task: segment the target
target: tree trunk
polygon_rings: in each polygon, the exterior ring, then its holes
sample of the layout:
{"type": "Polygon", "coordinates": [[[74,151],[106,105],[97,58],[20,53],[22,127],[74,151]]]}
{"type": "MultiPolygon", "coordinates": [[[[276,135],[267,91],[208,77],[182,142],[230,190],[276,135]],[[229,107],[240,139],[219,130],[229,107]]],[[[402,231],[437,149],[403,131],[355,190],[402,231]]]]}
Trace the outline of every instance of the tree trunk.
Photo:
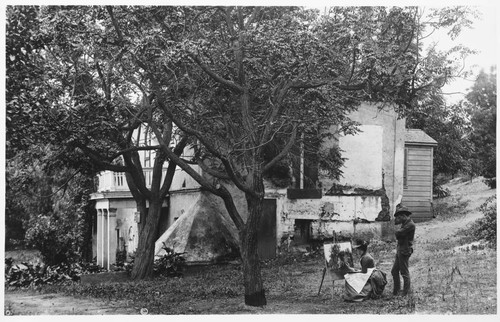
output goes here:
{"type": "Polygon", "coordinates": [[[139,224],[139,241],[136,252],[133,268],[131,274],[131,279],[136,280],[152,277],[153,272],[154,254],[155,245],[160,217],[162,204],[161,200],[150,200],[149,209],[148,211],[145,207],[139,207],[141,214],[141,221],[139,224]],[[147,213],[142,213],[147,211],[147,213]]]}
{"type": "Polygon", "coordinates": [[[242,261],[245,292],[245,304],[252,306],[263,306],[267,304],[261,273],[260,261],[258,253],[258,242],[257,235],[259,226],[259,222],[262,214],[263,206],[264,189],[261,178],[254,177],[254,184],[257,197],[253,196],[247,194],[248,216],[244,229],[240,230],[241,250],[241,255],[242,261]]]}

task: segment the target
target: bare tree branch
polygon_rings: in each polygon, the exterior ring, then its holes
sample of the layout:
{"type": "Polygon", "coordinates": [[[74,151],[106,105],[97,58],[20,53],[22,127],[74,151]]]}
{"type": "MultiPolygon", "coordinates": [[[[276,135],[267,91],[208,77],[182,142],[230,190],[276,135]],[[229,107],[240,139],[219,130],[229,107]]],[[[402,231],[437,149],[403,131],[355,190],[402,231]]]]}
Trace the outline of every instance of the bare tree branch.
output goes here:
{"type": "Polygon", "coordinates": [[[205,64],[195,55],[191,53],[188,53],[188,56],[209,76],[214,80],[230,90],[234,92],[239,94],[243,93],[243,88],[237,84],[226,79],[217,74],[213,71],[205,64]]]}
{"type": "Polygon", "coordinates": [[[286,156],[295,142],[297,133],[297,125],[295,125],[292,131],[292,133],[288,142],[287,143],[277,156],[274,157],[271,161],[264,165],[263,169],[263,173],[267,171],[286,156]]]}

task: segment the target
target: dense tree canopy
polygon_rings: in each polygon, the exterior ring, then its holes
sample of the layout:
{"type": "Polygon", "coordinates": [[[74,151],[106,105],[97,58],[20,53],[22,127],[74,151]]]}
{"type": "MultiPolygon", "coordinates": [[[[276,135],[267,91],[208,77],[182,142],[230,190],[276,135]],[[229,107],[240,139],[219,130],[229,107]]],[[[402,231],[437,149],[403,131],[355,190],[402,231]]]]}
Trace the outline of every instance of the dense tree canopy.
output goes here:
{"type": "Polygon", "coordinates": [[[434,152],[433,162],[434,164],[434,176],[438,175],[453,176],[465,171],[469,164],[470,152],[470,144],[467,136],[469,129],[469,123],[466,111],[459,103],[455,104],[449,105],[440,91],[438,87],[433,91],[427,92],[420,98],[418,104],[419,108],[412,110],[407,116],[407,127],[410,128],[420,129],[437,141],[438,145],[434,152]]]}
{"type": "Polygon", "coordinates": [[[466,96],[464,103],[471,117],[471,129],[470,138],[472,150],[471,163],[475,164],[474,172],[485,177],[488,184],[492,188],[496,187],[496,130],[497,110],[496,73],[496,69],[492,68],[489,73],[481,71],[472,87],[466,96]]]}

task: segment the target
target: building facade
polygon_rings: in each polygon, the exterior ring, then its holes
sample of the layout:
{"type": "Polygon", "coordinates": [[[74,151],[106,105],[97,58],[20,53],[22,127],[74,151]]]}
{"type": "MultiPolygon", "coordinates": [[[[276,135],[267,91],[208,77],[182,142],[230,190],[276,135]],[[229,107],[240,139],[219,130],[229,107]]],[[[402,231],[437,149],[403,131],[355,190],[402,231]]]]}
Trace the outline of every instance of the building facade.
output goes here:
{"type": "MultiPolygon", "coordinates": [[[[358,133],[354,135],[338,135],[322,144],[321,149],[340,148],[342,155],[346,160],[342,169],[344,175],[338,180],[333,180],[319,170],[315,189],[277,188],[267,180],[265,184],[264,212],[259,231],[259,253],[262,258],[271,258],[285,245],[307,243],[312,239],[330,238],[334,233],[347,236],[383,239],[391,239],[394,227],[393,216],[395,207],[404,196],[405,120],[399,118],[393,109],[364,103],[357,111],[351,113],[350,118],[360,124],[358,133]]],[[[129,191],[122,173],[104,172],[99,177],[99,190],[91,196],[96,202],[97,215],[94,233],[94,253],[100,266],[108,267],[115,262],[117,254],[132,254],[137,246],[138,236],[137,225],[138,215],[135,203],[129,191]]],[[[168,198],[164,205],[155,253],[160,256],[163,243],[177,251],[185,251],[185,246],[180,250],[179,227],[190,227],[188,217],[197,217],[200,212],[222,217],[221,222],[227,227],[225,236],[232,236],[237,239],[238,235],[220,198],[202,191],[198,183],[178,168],[168,198]]],[[[235,187],[227,187],[231,190],[236,206],[245,221],[247,213],[244,195],[235,187]]],[[[211,261],[206,258],[191,256],[191,261],[211,261]]],[[[142,161],[152,160],[154,155],[144,155],[142,161]]],[[[201,230],[194,236],[201,236],[208,233],[201,230]]],[[[332,125],[331,131],[336,131],[336,127],[332,125]]],[[[198,219],[191,222],[203,222],[198,219]]]]}

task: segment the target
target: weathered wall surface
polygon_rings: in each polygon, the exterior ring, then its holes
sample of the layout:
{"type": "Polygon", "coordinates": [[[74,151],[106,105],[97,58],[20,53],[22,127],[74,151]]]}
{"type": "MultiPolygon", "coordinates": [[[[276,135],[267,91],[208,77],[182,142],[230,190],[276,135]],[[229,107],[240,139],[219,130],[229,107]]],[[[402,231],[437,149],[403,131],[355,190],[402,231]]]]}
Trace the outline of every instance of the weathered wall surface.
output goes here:
{"type": "MultiPolygon", "coordinates": [[[[170,189],[170,191],[176,191],[184,189],[190,189],[199,188],[200,186],[195,180],[184,171],[178,167],[177,166],[176,170],[170,189]]],[[[199,173],[201,173],[201,172],[198,166],[194,165],[191,166],[199,173]]]]}
{"type": "Polygon", "coordinates": [[[320,199],[300,199],[290,200],[283,194],[279,195],[275,194],[267,194],[266,197],[276,198],[278,216],[277,225],[278,233],[277,235],[278,241],[287,236],[294,233],[295,219],[311,220],[312,237],[317,238],[324,236],[332,236],[332,232],[347,234],[351,234],[355,233],[356,226],[354,222],[363,222],[364,227],[369,230],[381,231],[379,227],[381,223],[375,223],[376,218],[381,209],[381,200],[380,196],[325,196],[320,199]],[[374,228],[370,228],[366,222],[374,223],[374,228]]]}
{"type": "Polygon", "coordinates": [[[188,213],[192,207],[196,204],[200,196],[199,190],[185,190],[183,191],[179,191],[171,192],[170,196],[169,219],[169,227],[179,218],[186,213],[188,213]]]}
{"type": "MultiPolygon", "coordinates": [[[[389,105],[380,111],[376,105],[368,104],[362,104],[357,111],[351,113],[350,118],[364,125],[375,125],[383,127],[382,148],[382,168],[384,176],[384,185],[389,202],[392,216],[395,207],[394,202],[397,200],[398,196],[403,194],[403,178],[404,156],[405,120],[397,118],[397,114],[389,105]]],[[[369,158],[366,162],[371,162],[369,158]]],[[[370,141],[369,136],[366,140],[370,141]]]]}
{"type": "Polygon", "coordinates": [[[212,195],[207,192],[198,192],[195,200],[182,216],[177,219],[158,239],[155,244],[155,255],[160,256],[164,254],[163,243],[172,248],[177,252],[187,252],[184,256],[187,262],[193,263],[198,262],[214,262],[225,256],[233,256],[239,252],[238,238],[238,234],[234,225],[223,216],[220,208],[215,201],[212,195]]]}
{"type": "MultiPolygon", "coordinates": [[[[342,156],[348,159],[344,165],[342,178],[337,182],[320,173],[320,179],[323,195],[322,199],[287,199],[285,189],[279,190],[268,187],[266,194],[266,198],[277,198],[277,233],[278,245],[282,238],[295,232],[295,219],[311,220],[311,232],[313,236],[331,236],[333,231],[346,235],[374,237],[387,239],[392,237],[393,226],[392,221],[388,221],[392,216],[395,207],[394,203],[403,192],[403,171],[405,120],[397,120],[397,114],[390,107],[380,111],[376,105],[363,104],[354,112],[350,115],[351,119],[360,123],[360,132],[355,135],[347,136],[340,135],[328,141],[321,148],[326,149],[337,144],[342,151],[342,156]],[[331,189],[334,184],[356,188],[349,191],[338,192],[331,189]],[[377,221],[383,208],[387,215],[384,221],[377,221]]],[[[337,128],[332,126],[333,131],[337,128]]]]}
{"type": "MultiPolygon", "coordinates": [[[[106,267],[108,263],[113,264],[116,262],[116,257],[117,251],[126,251],[128,255],[132,255],[136,250],[138,242],[138,227],[137,220],[139,220],[135,201],[129,196],[124,195],[124,192],[109,192],[103,193],[96,200],[97,218],[97,230],[94,235],[95,241],[94,240],[93,256],[97,257],[98,264],[102,265],[106,267]]],[[[167,207],[166,201],[162,207],[167,207]]],[[[160,223],[164,225],[167,223],[160,223]]]]}
{"type": "Polygon", "coordinates": [[[383,150],[383,144],[384,128],[380,125],[359,125],[360,131],[354,135],[339,136],[339,147],[342,151],[342,157],[347,159],[341,169],[343,171],[343,175],[338,182],[343,185],[358,187],[369,189],[378,189],[382,188],[383,150]]]}

